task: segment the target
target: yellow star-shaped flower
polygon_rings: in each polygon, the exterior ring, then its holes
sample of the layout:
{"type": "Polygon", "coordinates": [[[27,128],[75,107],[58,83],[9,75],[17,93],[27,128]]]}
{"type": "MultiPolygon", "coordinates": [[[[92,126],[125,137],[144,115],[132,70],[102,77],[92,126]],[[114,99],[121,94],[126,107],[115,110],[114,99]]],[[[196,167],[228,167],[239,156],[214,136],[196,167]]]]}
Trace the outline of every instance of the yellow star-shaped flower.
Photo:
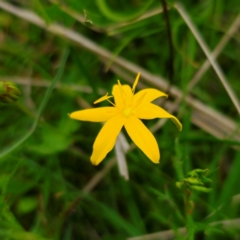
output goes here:
{"type": "Polygon", "coordinates": [[[106,122],[100,131],[93,145],[93,152],[91,157],[91,161],[94,165],[98,165],[114,147],[117,137],[123,126],[124,126],[131,139],[153,163],[159,163],[160,159],[160,152],[156,140],[151,132],[145,126],[140,119],[170,118],[175,123],[179,130],[181,130],[182,126],[178,119],[161,108],[151,102],[157,98],[164,96],[167,97],[165,93],[152,88],[142,90],[135,94],[135,89],[141,73],[138,73],[132,88],[132,90],[129,85],[121,85],[120,81],[118,81],[118,85],[113,86],[112,94],[114,98],[115,104],[109,101],[108,99],[112,97],[107,94],[93,103],[95,104],[107,100],[113,105],[112,107],[104,107],[82,110],[71,113],[70,118],[83,121],[98,122],[106,122]]]}

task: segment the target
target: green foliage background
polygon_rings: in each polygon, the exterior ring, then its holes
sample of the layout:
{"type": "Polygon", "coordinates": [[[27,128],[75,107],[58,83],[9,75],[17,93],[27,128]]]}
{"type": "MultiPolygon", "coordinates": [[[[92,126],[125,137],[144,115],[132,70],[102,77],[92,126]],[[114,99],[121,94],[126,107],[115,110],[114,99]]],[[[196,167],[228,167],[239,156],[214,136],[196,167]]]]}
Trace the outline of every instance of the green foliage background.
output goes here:
{"type": "MultiPolygon", "coordinates": [[[[101,125],[96,123],[80,122],[69,119],[68,114],[84,107],[111,90],[112,85],[120,78],[122,83],[126,83],[124,77],[115,72],[112,64],[115,56],[120,56],[140,66],[153,74],[169,78],[169,41],[166,28],[166,19],[159,13],[140,21],[132,22],[147,12],[161,8],[161,1],[151,0],[142,1],[134,0],[127,1],[93,0],[84,1],[68,0],[5,1],[18,9],[33,11],[49,25],[57,23],[81,34],[113,54],[111,59],[103,59],[94,50],[90,51],[69,40],[65,37],[49,32],[45,27],[41,28],[20,17],[0,7],[0,80],[16,81],[23,94],[17,104],[1,105],[0,114],[0,239],[35,240],[60,239],[65,240],[94,239],[113,240],[132,239],[136,236],[187,227],[188,233],[182,235],[176,234],[175,239],[240,239],[240,228],[233,224],[226,226],[226,222],[214,223],[218,221],[232,220],[239,223],[240,207],[239,171],[240,167],[239,141],[228,136],[219,139],[193,124],[192,119],[193,108],[187,105],[184,97],[175,114],[183,124],[183,131],[179,133],[170,120],[154,134],[159,144],[161,152],[161,164],[156,165],[149,161],[138,148],[126,154],[130,177],[128,182],[118,174],[117,164],[107,170],[113,150],[97,168],[90,163],[92,145],[101,125]],[[196,168],[209,169],[212,181],[210,194],[193,190],[191,198],[195,206],[191,215],[187,214],[184,201],[186,192],[177,188],[175,183],[182,180],[187,173],[196,168]],[[101,177],[92,188],[87,188],[100,173],[101,177]],[[76,15],[82,17],[82,23],[76,19],[76,15]]],[[[183,93],[187,92],[187,85],[206,58],[200,46],[182,18],[174,7],[174,1],[167,1],[173,41],[175,76],[170,85],[178,87],[183,93]]],[[[213,0],[189,1],[181,2],[212,51],[240,12],[239,0],[213,0]]],[[[191,92],[192,96],[231,119],[239,125],[239,115],[214,71],[210,68],[191,92]]],[[[238,30],[221,52],[218,61],[230,85],[240,98],[240,35],[238,30]]],[[[157,120],[145,122],[148,127],[154,126],[157,120]]],[[[141,239],[168,239],[163,233],[162,237],[141,239]]],[[[174,98],[170,95],[170,102],[174,98]]],[[[152,85],[145,82],[146,86],[152,85]]]]}

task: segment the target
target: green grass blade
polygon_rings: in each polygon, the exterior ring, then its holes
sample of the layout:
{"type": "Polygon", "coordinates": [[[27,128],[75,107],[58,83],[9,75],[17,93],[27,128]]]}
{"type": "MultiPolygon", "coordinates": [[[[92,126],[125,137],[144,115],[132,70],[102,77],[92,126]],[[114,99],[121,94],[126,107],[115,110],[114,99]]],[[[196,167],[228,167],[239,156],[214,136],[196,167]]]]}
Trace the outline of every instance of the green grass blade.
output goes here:
{"type": "Polygon", "coordinates": [[[57,82],[60,80],[63,73],[66,62],[69,52],[68,48],[64,53],[61,62],[60,67],[57,73],[55,78],[50,86],[46,92],[38,111],[37,116],[32,126],[26,134],[14,144],[0,153],[0,159],[4,157],[16,149],[22,144],[32,135],[36,128],[38,124],[40,118],[47,104],[51,94],[57,82]]]}
{"type": "Polygon", "coordinates": [[[150,7],[153,2],[152,0],[146,2],[143,6],[132,13],[132,12],[125,13],[121,13],[114,11],[108,5],[105,0],[97,0],[96,3],[97,4],[99,9],[105,17],[109,18],[110,20],[119,22],[122,21],[128,21],[138,17],[145,12],[150,7]]]}

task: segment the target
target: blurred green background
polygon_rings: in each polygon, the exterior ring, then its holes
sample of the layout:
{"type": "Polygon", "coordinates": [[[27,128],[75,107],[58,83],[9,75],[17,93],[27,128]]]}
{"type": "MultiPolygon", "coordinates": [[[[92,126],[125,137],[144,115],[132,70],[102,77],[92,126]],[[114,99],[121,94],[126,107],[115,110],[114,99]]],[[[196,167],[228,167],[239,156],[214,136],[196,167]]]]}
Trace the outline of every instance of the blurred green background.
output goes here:
{"type": "MultiPolygon", "coordinates": [[[[102,240],[185,239],[240,239],[240,184],[239,180],[240,160],[239,147],[240,143],[239,114],[211,65],[190,89],[189,85],[207,58],[195,34],[190,30],[185,17],[196,27],[211,53],[218,46],[217,60],[230,87],[239,98],[240,86],[240,5],[239,0],[224,1],[220,0],[184,1],[177,3],[171,0],[166,1],[171,28],[167,28],[167,19],[162,10],[164,1],[148,0],[144,1],[134,0],[127,1],[93,0],[84,1],[70,0],[9,0],[0,2],[0,81],[11,81],[17,84],[23,95],[16,104],[1,104],[0,115],[0,240],[45,240],[49,239],[76,240],[102,240]],[[178,132],[171,120],[163,123],[154,133],[161,151],[161,164],[153,164],[139,149],[135,148],[126,154],[129,176],[129,181],[119,175],[118,167],[114,159],[116,153],[112,150],[99,166],[93,166],[90,161],[93,143],[102,124],[74,121],[67,116],[71,112],[93,106],[93,102],[107,92],[111,93],[112,86],[120,79],[122,84],[132,84],[138,71],[142,74],[138,88],[153,87],[170,94],[168,100],[160,101],[160,105],[177,116],[184,126],[182,132],[178,132]],[[207,177],[213,182],[206,184],[197,177],[186,174],[195,169],[209,169],[207,177]],[[189,181],[197,178],[209,191],[194,189],[189,181]],[[182,189],[176,188],[176,182],[184,183],[182,189]],[[171,60],[171,49],[174,54],[174,61],[171,60]],[[172,42],[167,33],[171,32],[172,42]]],[[[144,122],[148,128],[156,126],[158,120],[144,122]]]]}

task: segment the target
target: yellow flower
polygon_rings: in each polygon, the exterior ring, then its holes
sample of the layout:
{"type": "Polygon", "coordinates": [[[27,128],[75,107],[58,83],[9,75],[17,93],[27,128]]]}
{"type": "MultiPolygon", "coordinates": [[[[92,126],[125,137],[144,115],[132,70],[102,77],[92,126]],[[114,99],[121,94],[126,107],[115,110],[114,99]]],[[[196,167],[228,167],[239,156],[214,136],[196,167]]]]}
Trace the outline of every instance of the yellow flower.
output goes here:
{"type": "Polygon", "coordinates": [[[93,103],[95,104],[107,100],[113,105],[112,107],[104,107],[82,110],[71,113],[70,118],[78,120],[94,122],[106,122],[100,131],[93,145],[93,152],[91,157],[91,161],[94,165],[98,165],[114,147],[117,137],[123,126],[124,126],[131,139],[153,163],[159,163],[160,159],[160,154],[157,142],[152,133],[145,126],[140,119],[170,118],[175,123],[179,130],[181,130],[182,126],[178,119],[161,108],[151,102],[157,98],[164,96],[167,97],[165,93],[152,88],[142,90],[135,94],[135,89],[141,73],[138,73],[132,88],[132,90],[129,85],[122,85],[118,79],[118,85],[113,86],[112,94],[114,98],[115,104],[109,101],[108,99],[112,97],[107,94],[93,103]]]}

